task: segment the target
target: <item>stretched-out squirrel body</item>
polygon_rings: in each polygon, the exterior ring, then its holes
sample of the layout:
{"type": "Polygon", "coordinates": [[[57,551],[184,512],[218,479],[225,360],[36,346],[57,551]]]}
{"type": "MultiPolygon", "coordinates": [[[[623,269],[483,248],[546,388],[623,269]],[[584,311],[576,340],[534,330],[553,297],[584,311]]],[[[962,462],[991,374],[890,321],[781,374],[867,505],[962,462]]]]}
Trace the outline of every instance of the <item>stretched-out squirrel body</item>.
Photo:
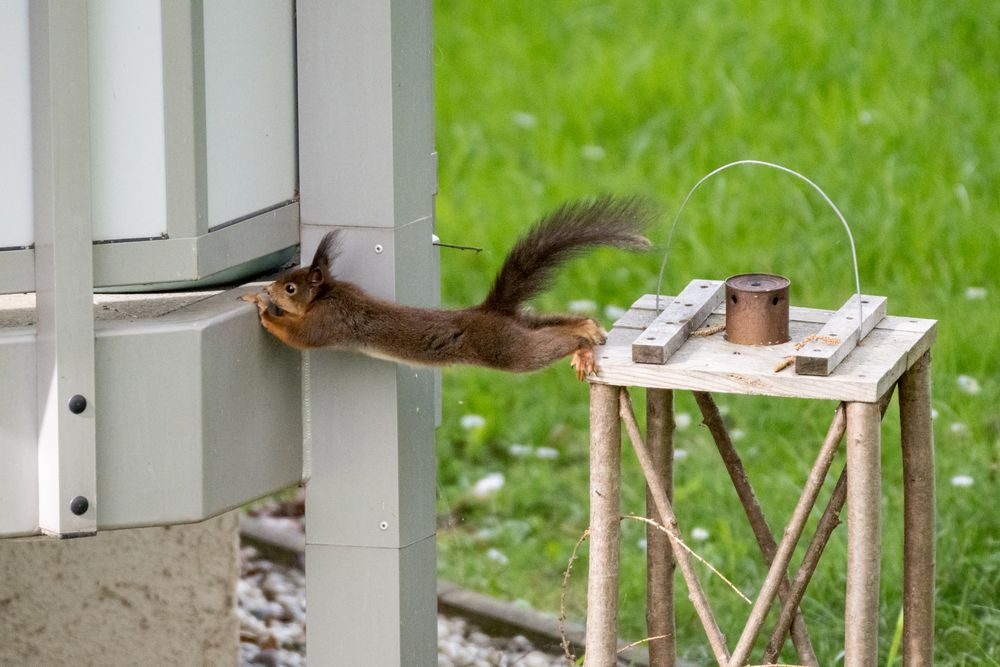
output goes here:
{"type": "Polygon", "coordinates": [[[567,355],[573,355],[572,363],[580,379],[597,370],[592,347],[605,341],[606,333],[596,321],[579,315],[540,315],[524,311],[524,303],[544,289],[558,265],[592,247],[611,246],[632,250],[647,250],[650,242],[639,233],[650,219],[650,209],[639,200],[606,198],[566,205],[540,220],[510,251],[485,300],[477,306],[455,310],[407,306],[374,297],[356,285],[333,277],[330,264],[335,255],[337,232],[330,232],[323,238],[310,265],[292,271],[266,287],[264,292],[245,297],[256,302],[262,326],[285,343],[299,349],[338,348],[417,365],[441,366],[462,363],[515,372],[535,371],[567,355]]]}

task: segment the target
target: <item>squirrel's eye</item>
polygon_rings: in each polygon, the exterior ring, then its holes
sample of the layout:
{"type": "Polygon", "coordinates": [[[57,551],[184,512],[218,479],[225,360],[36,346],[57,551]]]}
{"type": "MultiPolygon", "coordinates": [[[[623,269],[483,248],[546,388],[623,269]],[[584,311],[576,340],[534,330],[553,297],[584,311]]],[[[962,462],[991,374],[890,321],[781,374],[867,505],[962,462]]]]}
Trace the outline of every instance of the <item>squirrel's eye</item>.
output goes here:
{"type": "Polygon", "coordinates": [[[286,293],[290,295],[294,295],[296,291],[296,285],[293,283],[288,283],[290,284],[286,284],[285,289],[286,293]]]}

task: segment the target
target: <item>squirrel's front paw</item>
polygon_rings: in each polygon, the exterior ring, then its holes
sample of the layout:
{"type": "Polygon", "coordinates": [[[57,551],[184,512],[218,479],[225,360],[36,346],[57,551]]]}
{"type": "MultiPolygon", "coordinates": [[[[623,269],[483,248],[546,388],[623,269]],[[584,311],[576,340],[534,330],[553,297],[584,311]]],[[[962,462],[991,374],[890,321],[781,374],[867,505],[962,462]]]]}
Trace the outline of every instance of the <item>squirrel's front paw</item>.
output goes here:
{"type": "Polygon", "coordinates": [[[255,303],[257,307],[259,315],[263,315],[269,308],[271,304],[270,300],[265,292],[255,292],[257,293],[246,294],[239,297],[240,300],[248,302],[255,303]]]}
{"type": "Polygon", "coordinates": [[[264,313],[272,310],[272,303],[267,293],[262,292],[257,295],[256,302],[259,314],[263,315],[264,313]]]}
{"type": "Polygon", "coordinates": [[[573,353],[571,361],[571,366],[575,369],[578,380],[583,381],[591,374],[596,374],[599,370],[597,365],[595,356],[592,348],[588,347],[581,347],[573,353]]]}

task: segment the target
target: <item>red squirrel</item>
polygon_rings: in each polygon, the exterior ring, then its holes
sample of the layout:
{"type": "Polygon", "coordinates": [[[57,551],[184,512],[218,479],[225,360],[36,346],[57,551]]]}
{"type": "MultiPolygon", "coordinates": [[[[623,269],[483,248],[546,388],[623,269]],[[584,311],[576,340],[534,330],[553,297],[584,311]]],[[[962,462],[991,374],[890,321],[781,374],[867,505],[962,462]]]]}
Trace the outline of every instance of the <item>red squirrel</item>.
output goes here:
{"type": "Polygon", "coordinates": [[[570,354],[579,380],[598,370],[592,347],[604,342],[607,334],[595,320],[577,315],[539,315],[524,311],[523,304],[546,287],[558,265],[589,248],[608,245],[631,250],[647,250],[651,243],[639,233],[652,217],[649,207],[638,199],[607,198],[566,204],[544,218],[514,244],[484,301],[475,307],[454,310],[408,306],[377,298],[351,283],[336,279],[331,273],[331,261],[336,255],[337,231],[329,232],[321,241],[309,266],[291,271],[266,287],[263,292],[242,297],[256,302],[262,326],[285,343],[299,349],[338,348],[415,365],[442,366],[461,363],[514,372],[534,371],[570,354]]]}

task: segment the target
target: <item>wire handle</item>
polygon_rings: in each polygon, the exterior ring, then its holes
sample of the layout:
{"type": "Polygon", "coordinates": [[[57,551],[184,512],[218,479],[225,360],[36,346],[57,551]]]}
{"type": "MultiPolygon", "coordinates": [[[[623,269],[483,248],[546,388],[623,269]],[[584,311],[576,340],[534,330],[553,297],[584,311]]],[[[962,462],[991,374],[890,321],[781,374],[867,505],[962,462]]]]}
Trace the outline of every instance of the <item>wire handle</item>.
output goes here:
{"type": "Polygon", "coordinates": [[[844,216],[828,195],[814,182],[799,172],[784,166],[764,161],[751,159],[745,159],[729,163],[715,169],[700,179],[686,195],[673,219],[658,277],[656,293],[656,310],[660,310],[660,299],[662,282],[667,264],[675,230],[681,215],[690,198],[699,187],[710,178],[723,171],[739,165],[754,165],[772,168],[794,176],[808,184],[817,192],[836,214],[846,231],[850,245],[853,263],[855,283],[859,314],[859,322],[863,321],[863,310],[861,300],[861,291],[858,264],[854,239],[852,232],[844,216]]]}

